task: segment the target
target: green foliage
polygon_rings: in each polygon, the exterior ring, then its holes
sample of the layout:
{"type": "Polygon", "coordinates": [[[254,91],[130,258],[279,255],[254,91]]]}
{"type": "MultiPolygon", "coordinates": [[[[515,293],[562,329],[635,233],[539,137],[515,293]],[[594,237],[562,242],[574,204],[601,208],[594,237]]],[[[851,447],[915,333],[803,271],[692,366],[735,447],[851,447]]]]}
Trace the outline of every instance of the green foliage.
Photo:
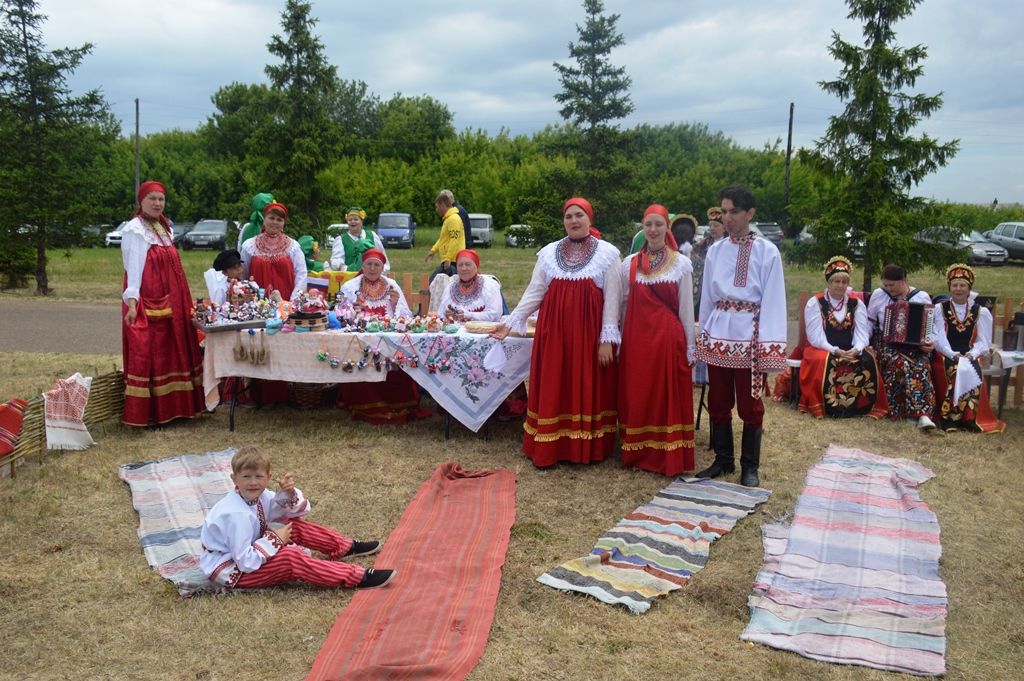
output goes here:
{"type": "Polygon", "coordinates": [[[375,155],[402,160],[410,164],[422,156],[434,154],[442,150],[446,142],[454,138],[453,116],[446,105],[428,96],[416,97],[406,97],[399,93],[379,108],[380,127],[376,134],[375,155]]]}
{"type": "Polygon", "coordinates": [[[22,288],[26,286],[29,275],[35,270],[35,251],[29,242],[16,232],[16,228],[7,226],[0,226],[0,289],[4,290],[22,288]]]}
{"type": "Polygon", "coordinates": [[[912,237],[932,219],[923,200],[909,196],[909,190],[930,173],[945,165],[957,153],[958,141],[941,144],[926,134],[913,136],[914,127],[941,107],[941,95],[908,94],[924,71],[921,63],[928,54],[922,45],[906,48],[895,45],[894,24],[912,13],[921,0],[848,0],[849,18],[863,21],[864,46],[844,42],[835,31],[828,52],[843,65],[839,78],[819,84],[846,104],[842,113],[832,117],[824,137],[818,141],[815,153],[806,157],[828,176],[820,207],[821,216],[814,228],[816,242],[811,250],[818,258],[852,249],[851,244],[862,244],[864,288],[869,289],[871,278],[886,262],[898,262],[912,271],[927,263],[935,250],[916,248],[912,237]]]}
{"type": "Polygon", "coordinates": [[[50,294],[47,273],[47,249],[59,241],[74,240],[82,225],[95,218],[100,209],[96,198],[108,175],[95,165],[115,142],[118,127],[97,89],[75,97],[67,86],[67,77],[74,72],[91,49],[89,43],[77,48],[45,49],[41,27],[46,18],[37,12],[37,3],[32,0],[3,0],[0,4],[0,199],[5,207],[5,213],[29,230],[28,238],[35,252],[36,291],[40,294],[50,294]]]}

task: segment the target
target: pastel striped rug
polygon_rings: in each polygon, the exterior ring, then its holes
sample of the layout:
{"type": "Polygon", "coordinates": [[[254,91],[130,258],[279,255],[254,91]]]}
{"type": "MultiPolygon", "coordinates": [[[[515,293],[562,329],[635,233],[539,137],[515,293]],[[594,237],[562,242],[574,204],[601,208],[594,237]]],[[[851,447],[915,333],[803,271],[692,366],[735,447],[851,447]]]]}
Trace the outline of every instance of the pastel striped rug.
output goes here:
{"type": "Polygon", "coordinates": [[[740,638],[820,660],[921,675],[942,675],[945,671],[947,593],[939,574],[940,532],[936,517],[918,495],[918,486],[934,476],[931,471],[914,461],[888,458],[832,445],[809,472],[790,525],[773,524],[763,527],[765,561],[748,602],[752,617],[740,638]]]}
{"type": "Polygon", "coordinates": [[[635,613],[645,613],[657,598],[681,587],[707,563],[711,543],[731,530],[736,523],[769,498],[769,490],[704,479],[679,478],[658,493],[652,501],[636,509],[599,538],[590,555],[567,562],[537,577],[539,582],[561,590],[584,593],[610,604],[622,604],[635,613]]]}
{"type": "Polygon", "coordinates": [[[138,537],[149,565],[163,577],[173,583],[183,597],[202,591],[220,591],[200,569],[198,559],[201,549],[200,533],[205,516],[211,507],[234,488],[229,478],[234,448],[223,451],[181,455],[155,461],[142,461],[119,466],[119,477],[130,486],[133,506],[139,515],[138,537]]]}
{"type": "Polygon", "coordinates": [[[334,625],[314,662],[307,679],[319,681],[338,679],[376,681],[391,679],[415,679],[422,681],[463,679],[476,666],[484,650],[492,622],[511,528],[515,518],[515,476],[511,470],[463,470],[455,461],[440,465],[429,480],[419,488],[374,564],[399,570],[387,587],[356,592],[334,625]]]}

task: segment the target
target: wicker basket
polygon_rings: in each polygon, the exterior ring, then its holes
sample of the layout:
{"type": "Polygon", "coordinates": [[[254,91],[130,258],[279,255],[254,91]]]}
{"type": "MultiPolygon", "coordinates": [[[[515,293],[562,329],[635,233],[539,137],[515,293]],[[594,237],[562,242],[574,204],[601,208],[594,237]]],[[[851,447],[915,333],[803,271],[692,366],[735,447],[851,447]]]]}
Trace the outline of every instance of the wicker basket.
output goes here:
{"type": "Polygon", "coordinates": [[[288,383],[288,401],[290,406],[297,409],[309,410],[321,408],[327,404],[333,394],[334,384],[316,384],[293,382],[288,383]]]}
{"type": "Polygon", "coordinates": [[[328,326],[327,315],[320,315],[312,316],[301,314],[294,314],[289,317],[288,322],[299,328],[305,328],[312,332],[319,331],[325,331],[328,326]]]}

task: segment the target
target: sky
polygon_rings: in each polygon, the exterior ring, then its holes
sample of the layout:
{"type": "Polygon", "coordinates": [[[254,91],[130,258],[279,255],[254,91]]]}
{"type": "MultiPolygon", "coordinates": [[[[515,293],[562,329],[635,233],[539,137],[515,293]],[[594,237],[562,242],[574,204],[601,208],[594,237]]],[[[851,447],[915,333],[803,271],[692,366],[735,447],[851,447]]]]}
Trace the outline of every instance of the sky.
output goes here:
{"type": "MultiPolygon", "coordinates": [[[[848,7],[840,0],[605,0],[605,12],[617,14],[625,44],[612,52],[611,61],[628,72],[635,111],[619,125],[702,123],[753,149],[779,140],[785,149],[790,102],[794,103],[793,148],[810,147],[824,134],[828,118],[842,111],[842,102],[820,90],[818,82],[837,78],[841,67],[827,52],[834,30],[847,42],[861,44],[861,26],[847,19],[848,7]]],[[[317,0],[312,3],[317,33],[342,79],[363,81],[384,101],[399,92],[408,96],[429,95],[447,104],[457,128],[527,135],[562,120],[553,96],[561,88],[552,62],[570,63],[568,48],[585,16],[580,0],[379,0],[363,2],[317,0]]],[[[285,0],[178,0],[144,4],[133,0],[39,0],[45,42],[50,49],[93,43],[93,50],[68,82],[75,93],[99,87],[128,135],[134,128],[134,99],[140,99],[142,135],[175,128],[193,130],[213,113],[211,97],[219,87],[232,83],[267,83],[264,66],[277,61],[265,48],[272,35],[280,33],[285,0]]],[[[926,0],[895,29],[899,46],[924,45],[929,49],[923,76],[912,91],[943,95],[944,106],[918,128],[941,141],[960,139],[959,155],[911,191],[918,196],[969,203],[1024,202],[1024,52],[1020,40],[1024,4],[1018,0],[926,0]]]]}

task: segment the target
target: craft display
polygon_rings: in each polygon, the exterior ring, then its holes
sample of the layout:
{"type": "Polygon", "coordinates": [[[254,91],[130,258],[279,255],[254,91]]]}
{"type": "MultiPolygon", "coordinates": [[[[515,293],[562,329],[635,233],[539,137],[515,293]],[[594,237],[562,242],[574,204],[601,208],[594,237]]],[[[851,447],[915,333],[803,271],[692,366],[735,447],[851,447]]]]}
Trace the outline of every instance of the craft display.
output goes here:
{"type": "Polygon", "coordinates": [[[226,302],[217,306],[207,299],[196,299],[193,318],[195,325],[205,333],[266,327],[267,320],[279,318],[282,313],[282,304],[280,294],[275,291],[268,298],[264,289],[258,287],[255,281],[229,279],[226,302]]]}
{"type": "Polygon", "coordinates": [[[328,324],[327,318],[328,306],[323,296],[322,292],[316,289],[309,289],[308,291],[299,293],[291,299],[291,311],[287,318],[297,332],[326,331],[328,324]]]}

